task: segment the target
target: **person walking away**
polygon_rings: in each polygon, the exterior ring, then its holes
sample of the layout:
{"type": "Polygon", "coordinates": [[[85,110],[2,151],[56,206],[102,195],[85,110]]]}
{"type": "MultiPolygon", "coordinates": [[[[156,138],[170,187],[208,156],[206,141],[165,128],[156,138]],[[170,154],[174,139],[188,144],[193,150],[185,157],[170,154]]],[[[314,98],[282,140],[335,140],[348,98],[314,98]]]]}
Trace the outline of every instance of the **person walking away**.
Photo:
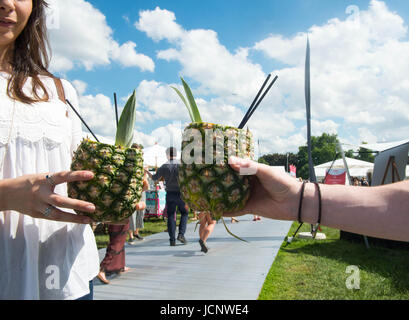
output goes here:
{"type": "MultiPolygon", "coordinates": [[[[130,222],[128,232],[129,236],[129,240],[128,243],[132,245],[136,244],[135,243],[135,238],[139,241],[141,241],[145,239],[139,235],[139,229],[143,229],[144,225],[144,222],[145,210],[136,210],[132,215],[130,218],[130,222]]],[[[149,183],[148,181],[146,171],[144,174],[144,183],[146,183],[145,188],[149,190],[149,183]]],[[[143,192],[142,193],[141,201],[146,202],[146,194],[147,193],[143,192]]],[[[130,147],[134,148],[141,149],[141,145],[135,143],[130,147]]]]}
{"type": "Polygon", "coordinates": [[[200,238],[199,243],[201,247],[201,251],[205,253],[207,253],[209,249],[206,242],[210,235],[213,231],[215,227],[217,221],[212,219],[211,214],[206,212],[200,212],[199,215],[199,221],[200,225],[199,230],[199,234],[200,238]]]}
{"type": "Polygon", "coordinates": [[[145,171],[154,181],[158,181],[160,178],[164,178],[165,182],[167,217],[167,224],[170,241],[170,246],[176,246],[176,241],[175,235],[176,231],[176,206],[180,210],[181,216],[178,233],[177,240],[184,244],[188,243],[184,235],[186,231],[186,227],[188,219],[188,212],[185,204],[181,197],[178,178],[178,170],[177,151],[175,147],[169,147],[166,151],[168,162],[161,166],[158,170],[156,174],[152,175],[149,171],[145,170],[145,171]]]}
{"type": "MultiPolygon", "coordinates": [[[[128,231],[129,235],[129,238],[128,243],[132,245],[135,244],[135,240],[140,241],[141,241],[145,239],[139,235],[139,230],[144,228],[144,220],[145,210],[136,210],[130,218],[130,223],[128,231]]],[[[146,201],[146,195],[143,191],[141,201],[146,201]]]]}
{"type": "Polygon", "coordinates": [[[110,240],[108,245],[106,249],[106,253],[104,258],[100,264],[100,270],[97,276],[100,281],[105,284],[109,284],[111,282],[106,278],[114,273],[119,274],[124,273],[129,271],[131,269],[125,265],[125,243],[130,222],[124,225],[117,225],[109,224],[108,227],[109,238],[110,240]]]}

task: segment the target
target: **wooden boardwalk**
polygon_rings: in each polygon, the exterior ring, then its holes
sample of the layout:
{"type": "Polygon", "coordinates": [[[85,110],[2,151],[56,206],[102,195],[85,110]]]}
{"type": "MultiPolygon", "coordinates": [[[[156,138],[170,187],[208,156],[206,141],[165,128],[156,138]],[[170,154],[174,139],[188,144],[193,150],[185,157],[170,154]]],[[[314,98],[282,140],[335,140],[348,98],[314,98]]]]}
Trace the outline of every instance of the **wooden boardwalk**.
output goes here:
{"type": "MultiPolygon", "coordinates": [[[[111,283],[107,285],[101,283],[98,279],[94,279],[94,300],[101,300],[232,300],[253,300],[257,299],[267,274],[283,241],[291,226],[291,222],[283,221],[275,221],[262,218],[262,221],[252,222],[252,214],[237,218],[241,221],[232,225],[229,218],[225,218],[227,226],[233,233],[250,242],[245,243],[230,236],[225,229],[223,224],[220,220],[207,242],[210,249],[206,255],[200,251],[198,229],[194,233],[195,223],[190,223],[185,236],[188,241],[188,245],[183,245],[177,241],[176,247],[170,247],[168,234],[164,232],[150,236],[132,246],[126,243],[126,265],[133,269],[127,273],[110,279],[111,283]]],[[[105,248],[99,251],[101,261],[105,254],[105,248]]]]}

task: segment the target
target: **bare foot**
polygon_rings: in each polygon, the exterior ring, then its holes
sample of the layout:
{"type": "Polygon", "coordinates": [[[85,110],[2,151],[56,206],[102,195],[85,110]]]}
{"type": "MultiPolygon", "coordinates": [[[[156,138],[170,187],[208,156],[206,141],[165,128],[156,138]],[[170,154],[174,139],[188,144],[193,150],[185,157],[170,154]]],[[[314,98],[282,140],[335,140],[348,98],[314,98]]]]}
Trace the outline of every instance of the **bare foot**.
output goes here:
{"type": "Polygon", "coordinates": [[[100,281],[105,284],[109,284],[110,283],[108,279],[107,280],[106,275],[104,271],[100,271],[97,276],[100,281]]]}
{"type": "Polygon", "coordinates": [[[126,273],[130,271],[132,269],[129,267],[125,266],[120,272],[120,274],[126,273]]]}

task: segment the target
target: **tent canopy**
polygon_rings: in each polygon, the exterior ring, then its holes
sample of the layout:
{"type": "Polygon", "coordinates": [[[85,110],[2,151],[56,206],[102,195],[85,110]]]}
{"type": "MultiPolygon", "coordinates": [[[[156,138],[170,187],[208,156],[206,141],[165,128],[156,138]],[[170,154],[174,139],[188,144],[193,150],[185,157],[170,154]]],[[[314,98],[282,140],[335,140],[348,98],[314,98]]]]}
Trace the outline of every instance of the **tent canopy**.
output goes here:
{"type": "Polygon", "coordinates": [[[354,146],[356,148],[362,147],[363,148],[374,151],[381,152],[382,152],[389,149],[394,148],[401,145],[409,143],[409,139],[405,139],[405,140],[391,142],[379,143],[368,144],[354,145],[348,143],[344,145],[350,146],[354,146]]]}
{"type": "MultiPolygon", "coordinates": [[[[362,177],[367,175],[367,173],[372,171],[375,165],[372,163],[360,160],[345,157],[351,177],[352,176],[362,177]]],[[[334,162],[332,161],[325,163],[314,167],[315,171],[317,177],[324,178],[328,169],[330,169],[331,165],[334,162]]],[[[344,163],[342,158],[335,161],[331,169],[340,169],[344,168],[344,163]]]]}

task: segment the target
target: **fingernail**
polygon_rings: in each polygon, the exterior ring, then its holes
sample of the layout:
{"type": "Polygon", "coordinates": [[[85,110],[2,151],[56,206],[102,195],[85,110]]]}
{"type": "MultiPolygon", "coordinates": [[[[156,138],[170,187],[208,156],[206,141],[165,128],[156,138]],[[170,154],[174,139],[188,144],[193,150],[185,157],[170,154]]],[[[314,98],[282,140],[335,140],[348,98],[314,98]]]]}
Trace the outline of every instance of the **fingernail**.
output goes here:
{"type": "Polygon", "coordinates": [[[95,205],[89,205],[85,208],[89,211],[95,211],[96,208],[95,205]]]}
{"type": "Polygon", "coordinates": [[[85,178],[93,178],[94,177],[94,173],[92,172],[88,172],[90,171],[84,173],[85,178]]]}
{"type": "Polygon", "coordinates": [[[234,157],[236,156],[231,156],[229,159],[229,164],[238,165],[240,164],[240,158],[234,157]]]}

